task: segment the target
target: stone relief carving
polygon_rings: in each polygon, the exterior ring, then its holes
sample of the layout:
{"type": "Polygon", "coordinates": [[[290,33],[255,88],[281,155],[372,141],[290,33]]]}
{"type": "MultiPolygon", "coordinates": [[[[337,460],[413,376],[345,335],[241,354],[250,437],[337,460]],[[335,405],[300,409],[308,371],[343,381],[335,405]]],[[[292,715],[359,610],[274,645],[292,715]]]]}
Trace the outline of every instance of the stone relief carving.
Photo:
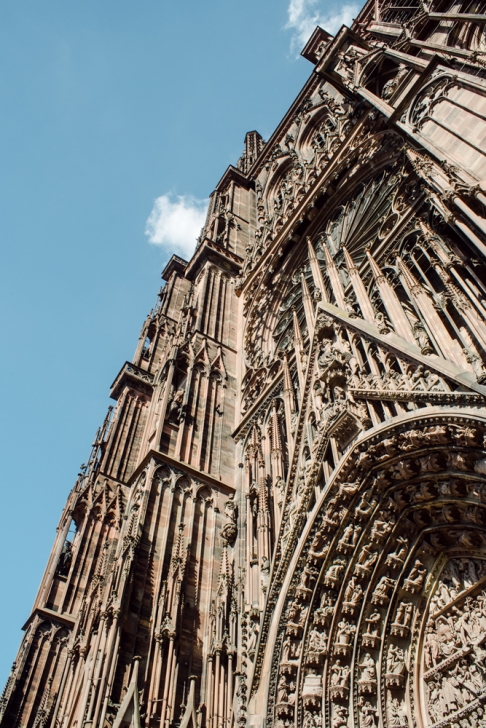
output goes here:
{"type": "MultiPolygon", "coordinates": [[[[157,538],[150,553],[146,588],[156,608],[144,671],[153,670],[151,705],[144,716],[149,690],[142,698],[142,721],[176,724],[190,716],[188,695],[185,716],[176,704],[189,675],[182,637],[192,623],[201,664],[196,689],[201,706],[194,724],[247,726],[247,691],[257,690],[263,669],[268,682],[266,726],[318,728],[473,728],[486,724],[486,569],[486,472],[483,386],[486,382],[485,268],[481,249],[485,215],[482,177],[444,159],[471,131],[464,120],[472,110],[478,130],[485,115],[472,102],[483,103],[484,52],[466,50],[484,41],[483,20],[462,17],[459,4],[434,27],[447,42],[426,71],[411,102],[405,99],[401,121],[384,115],[408,73],[411,81],[422,73],[424,40],[440,9],[426,0],[399,8],[388,1],[366,9],[353,27],[313,45],[315,58],[323,62],[267,147],[255,131],[236,170],[231,168],[215,193],[198,249],[225,259],[220,320],[232,330],[234,307],[227,317],[228,290],[243,291],[243,348],[235,347],[244,371],[240,394],[235,388],[232,362],[225,402],[236,394],[237,423],[223,424],[223,405],[207,398],[217,425],[208,437],[228,456],[234,424],[241,449],[243,489],[237,500],[226,493],[233,484],[198,440],[198,412],[190,370],[206,384],[207,362],[195,355],[204,333],[202,288],[213,289],[204,267],[185,278],[181,258],[144,329],[139,365],[125,364],[123,376],[149,398],[156,393],[149,445],[163,460],[178,461],[205,469],[206,487],[167,465],[154,480],[160,499],[170,498],[178,511],[160,512],[176,533],[177,545],[161,554],[157,538]],[[416,150],[442,109],[452,109],[461,121],[455,143],[431,156],[416,150]],[[389,42],[395,68],[378,88],[356,90],[362,66],[389,42]],[[211,532],[189,542],[203,511],[211,532]],[[196,613],[210,579],[208,609],[196,613]],[[421,45],[409,47],[418,17],[421,45]],[[169,317],[171,291],[176,291],[176,320],[169,317]],[[376,38],[376,22],[396,40],[376,38]],[[277,633],[274,654],[268,655],[269,634],[277,633]],[[324,66],[326,78],[340,77],[339,91],[320,74],[324,66]]],[[[157,511],[141,478],[132,482],[128,470],[141,464],[126,435],[121,437],[130,465],[105,509],[95,489],[83,499],[94,532],[119,528],[123,563],[110,583],[113,551],[102,545],[79,612],[81,626],[69,655],[73,662],[90,656],[88,618],[101,646],[118,644],[100,628],[123,616],[118,585],[133,583],[131,568],[146,552],[150,518],[157,511]],[[99,610],[106,582],[106,613],[99,610]]],[[[55,700],[52,686],[68,685],[72,695],[90,670],[63,668],[63,672],[46,681],[40,667],[32,684],[46,684],[27,723],[70,722],[63,696],[59,715],[47,716],[55,700]]],[[[46,654],[66,643],[55,621],[41,626],[35,614],[29,628],[46,654]]],[[[86,722],[101,703],[95,693],[109,685],[104,666],[116,663],[105,653],[87,694],[86,722]]],[[[58,583],[68,578],[78,550],[58,541],[53,569],[58,583]]],[[[102,461],[97,454],[83,470],[79,483],[87,482],[102,461]]],[[[12,684],[35,662],[20,658],[12,684]]],[[[145,440],[144,434],[126,425],[134,443],[145,440]]],[[[97,446],[100,454],[109,444],[103,435],[97,446]]],[[[106,720],[116,718],[113,703],[106,720]]],[[[482,9],[464,8],[470,16],[482,9]]],[[[126,402],[139,405],[130,393],[126,402]]]]}
{"type": "Polygon", "coordinates": [[[345,619],[343,619],[337,626],[336,636],[333,647],[333,654],[348,656],[351,652],[352,648],[352,643],[356,630],[356,626],[345,619]]]}
{"type": "Polygon", "coordinates": [[[486,637],[485,599],[486,593],[476,570],[484,571],[484,562],[466,559],[451,559],[445,566],[436,585],[434,596],[445,593],[442,586],[446,585],[447,597],[439,602],[431,598],[424,630],[424,642],[422,672],[427,694],[426,707],[431,723],[441,723],[446,718],[450,719],[444,724],[457,722],[462,725],[461,720],[469,718],[474,711],[479,718],[478,709],[482,710],[483,706],[479,700],[485,691],[485,662],[486,652],[482,645],[486,637]],[[459,576],[460,570],[466,574],[466,588],[459,576]],[[451,581],[454,585],[452,600],[450,589],[451,581]],[[473,578],[468,579],[471,565],[473,578]],[[449,602],[437,609],[448,598],[449,602]]]}
{"type": "MultiPolygon", "coordinates": [[[[320,719],[321,703],[311,695],[326,694],[331,702],[329,725],[347,725],[352,703],[360,725],[404,728],[410,725],[410,711],[425,710],[429,724],[453,728],[453,723],[441,723],[457,715],[459,720],[480,720],[486,695],[486,597],[486,560],[458,555],[445,560],[436,556],[449,548],[472,548],[478,523],[486,523],[477,511],[482,500],[482,488],[450,475],[446,468],[456,469],[458,461],[470,469],[478,462],[480,438],[474,428],[436,424],[392,434],[356,453],[353,467],[344,472],[340,483],[335,486],[346,500],[341,507],[332,492],[322,506],[318,527],[309,540],[308,563],[302,565],[286,627],[291,640],[303,642],[301,687],[296,688],[295,706],[301,699],[308,724],[320,719]],[[473,450],[459,461],[450,457],[451,444],[461,442],[473,450]],[[413,687],[417,668],[424,690],[415,696],[413,687]],[[442,530],[421,536],[422,528],[430,529],[434,523],[442,530]],[[412,505],[415,510],[405,523],[401,513],[412,505]],[[463,497],[473,498],[476,505],[461,503],[463,497]],[[368,460],[371,454],[375,465],[370,474],[368,460]],[[322,563],[321,576],[312,570],[322,563]],[[355,694],[351,691],[353,673],[355,694]],[[359,477],[360,468],[367,475],[359,477]]],[[[292,651],[287,646],[285,656],[292,663],[292,651]]]]}
{"type": "Polygon", "coordinates": [[[237,521],[238,509],[234,499],[234,494],[232,494],[225,504],[224,510],[224,514],[226,521],[221,530],[221,539],[225,542],[231,544],[235,541],[237,534],[237,521]]]}
{"type": "Polygon", "coordinates": [[[350,668],[346,665],[342,665],[340,659],[338,659],[331,665],[331,674],[329,696],[332,701],[338,699],[347,699],[349,692],[350,668]]]}

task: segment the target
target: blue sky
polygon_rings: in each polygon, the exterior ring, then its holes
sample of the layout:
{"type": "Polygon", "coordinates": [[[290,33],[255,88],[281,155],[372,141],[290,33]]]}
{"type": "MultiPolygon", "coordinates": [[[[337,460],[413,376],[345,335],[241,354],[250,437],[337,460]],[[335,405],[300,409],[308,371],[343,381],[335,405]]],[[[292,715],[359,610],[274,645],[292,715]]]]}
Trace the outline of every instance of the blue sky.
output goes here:
{"type": "Polygon", "coordinates": [[[61,510],[109,403],[108,388],[123,362],[132,356],[143,320],[155,301],[163,265],[172,251],[188,254],[193,245],[204,202],[229,163],[237,163],[246,131],[256,129],[267,139],[313,68],[297,54],[317,21],[332,32],[355,15],[358,7],[329,0],[188,0],[184,2],[108,0],[4,0],[0,5],[0,232],[2,254],[0,270],[2,419],[1,424],[2,471],[0,521],[0,575],[3,597],[0,603],[0,692],[8,674],[51,547],[61,510]]]}

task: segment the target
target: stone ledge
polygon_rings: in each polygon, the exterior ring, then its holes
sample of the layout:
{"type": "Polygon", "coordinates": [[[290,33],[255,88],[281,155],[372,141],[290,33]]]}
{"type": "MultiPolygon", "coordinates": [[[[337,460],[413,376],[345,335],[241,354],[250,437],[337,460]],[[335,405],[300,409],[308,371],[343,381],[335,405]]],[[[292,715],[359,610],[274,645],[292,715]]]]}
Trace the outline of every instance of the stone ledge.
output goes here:
{"type": "Polygon", "coordinates": [[[151,395],[153,387],[154,375],[127,361],[121,369],[110,388],[110,398],[117,400],[124,386],[128,385],[145,394],[151,395]]]}

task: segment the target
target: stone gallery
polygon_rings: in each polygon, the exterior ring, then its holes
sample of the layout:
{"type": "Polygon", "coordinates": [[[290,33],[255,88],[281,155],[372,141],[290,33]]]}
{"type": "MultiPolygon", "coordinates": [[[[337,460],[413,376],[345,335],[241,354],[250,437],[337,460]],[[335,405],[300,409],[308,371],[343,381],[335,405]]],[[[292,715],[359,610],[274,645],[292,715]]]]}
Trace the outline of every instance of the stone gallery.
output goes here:
{"type": "Polygon", "coordinates": [[[483,1],[369,0],[352,25],[333,36],[317,27],[302,53],[313,67],[307,82],[268,142],[249,131],[241,159],[225,171],[211,196],[206,222],[190,262],[173,255],[162,274],[165,284],[143,326],[133,361],[124,363],[109,392],[116,403],[99,429],[88,461],[66,501],[52,552],[0,705],[1,728],[287,728],[475,728],[486,725],[486,5],[483,1]]]}

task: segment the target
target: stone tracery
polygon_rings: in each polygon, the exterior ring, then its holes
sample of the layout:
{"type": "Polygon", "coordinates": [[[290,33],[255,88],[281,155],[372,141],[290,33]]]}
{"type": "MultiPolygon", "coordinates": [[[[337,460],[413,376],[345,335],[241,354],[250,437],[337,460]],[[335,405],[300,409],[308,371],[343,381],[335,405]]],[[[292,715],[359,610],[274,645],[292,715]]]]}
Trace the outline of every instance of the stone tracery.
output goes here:
{"type": "Polygon", "coordinates": [[[317,28],[303,52],[316,69],[268,144],[249,131],[237,168],[230,166],[211,197],[207,219],[191,262],[173,256],[164,273],[167,284],[142,329],[134,360],[125,364],[111,388],[117,404],[104,423],[63,514],[57,538],[19,656],[0,704],[5,725],[118,728],[271,726],[305,728],[474,728],[486,723],[486,417],[486,198],[484,194],[484,17],[479,7],[444,8],[438,4],[380,2],[365,5],[353,26],[332,36],[317,28]]]}

